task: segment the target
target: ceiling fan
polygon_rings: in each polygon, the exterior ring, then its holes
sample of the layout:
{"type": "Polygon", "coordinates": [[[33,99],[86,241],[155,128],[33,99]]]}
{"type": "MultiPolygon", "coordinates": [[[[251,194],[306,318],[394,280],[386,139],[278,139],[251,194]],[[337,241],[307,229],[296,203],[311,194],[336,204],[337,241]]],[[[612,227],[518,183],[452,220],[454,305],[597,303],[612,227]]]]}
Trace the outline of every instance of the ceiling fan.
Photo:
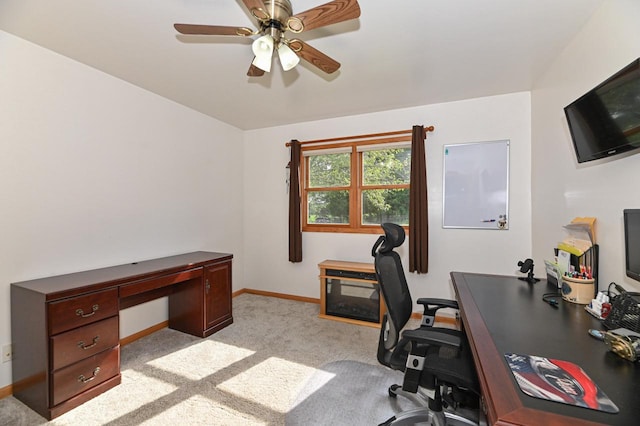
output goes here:
{"type": "Polygon", "coordinates": [[[288,39],[283,35],[288,31],[295,34],[360,17],[360,8],[357,0],[335,0],[300,13],[293,15],[291,4],[290,0],[242,0],[245,5],[257,22],[258,27],[255,31],[246,27],[185,24],[174,23],[174,27],[180,34],[195,35],[213,35],[246,37],[256,35],[261,35],[252,43],[252,49],[255,56],[247,73],[251,77],[261,76],[266,72],[270,72],[273,54],[277,52],[282,66],[285,71],[294,68],[302,58],[326,73],[332,73],[339,69],[341,64],[298,38],[288,39]]]}

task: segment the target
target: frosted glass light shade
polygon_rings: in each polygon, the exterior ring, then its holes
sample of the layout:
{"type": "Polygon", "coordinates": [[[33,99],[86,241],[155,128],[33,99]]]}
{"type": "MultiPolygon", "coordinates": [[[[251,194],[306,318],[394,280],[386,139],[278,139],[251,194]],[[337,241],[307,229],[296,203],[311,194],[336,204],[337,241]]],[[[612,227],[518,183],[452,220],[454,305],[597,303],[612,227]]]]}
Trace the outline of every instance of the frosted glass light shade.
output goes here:
{"type": "Polygon", "coordinates": [[[255,66],[266,72],[270,72],[271,65],[274,46],[274,39],[269,35],[265,35],[255,40],[252,45],[252,49],[255,57],[252,63],[255,66]]]}
{"type": "Polygon", "coordinates": [[[252,45],[252,49],[255,56],[271,56],[273,52],[274,46],[274,39],[269,35],[264,35],[255,40],[252,45]]]}
{"type": "Polygon", "coordinates": [[[281,43],[278,48],[278,53],[281,64],[284,71],[287,71],[293,68],[300,62],[300,58],[298,56],[287,44],[281,43]]]}
{"type": "Polygon", "coordinates": [[[272,61],[272,59],[273,58],[264,56],[260,57],[261,56],[256,56],[252,62],[253,65],[262,70],[266,72],[270,72],[271,65],[272,61]]]}

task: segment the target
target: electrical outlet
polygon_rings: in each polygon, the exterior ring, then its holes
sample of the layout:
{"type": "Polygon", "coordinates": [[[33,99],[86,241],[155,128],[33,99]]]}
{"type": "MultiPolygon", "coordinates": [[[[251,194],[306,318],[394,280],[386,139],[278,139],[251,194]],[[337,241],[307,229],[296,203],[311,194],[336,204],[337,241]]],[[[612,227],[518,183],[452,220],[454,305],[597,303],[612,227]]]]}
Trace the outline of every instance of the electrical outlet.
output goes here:
{"type": "Polygon", "coordinates": [[[11,361],[13,357],[12,344],[7,344],[2,346],[2,363],[5,363],[11,361]]]}

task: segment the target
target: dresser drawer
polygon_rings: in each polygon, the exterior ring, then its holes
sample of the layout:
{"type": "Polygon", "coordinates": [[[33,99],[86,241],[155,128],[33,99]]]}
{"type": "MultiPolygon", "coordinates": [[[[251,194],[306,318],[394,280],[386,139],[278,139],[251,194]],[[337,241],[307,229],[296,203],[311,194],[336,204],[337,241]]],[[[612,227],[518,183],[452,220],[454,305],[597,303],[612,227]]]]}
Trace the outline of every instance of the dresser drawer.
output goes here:
{"type": "Polygon", "coordinates": [[[109,379],[119,374],[119,366],[120,360],[119,347],[102,352],[51,374],[52,378],[51,383],[52,390],[51,395],[51,404],[56,405],[109,379]]]}
{"type": "Polygon", "coordinates": [[[56,302],[49,303],[48,308],[49,332],[52,335],[95,322],[116,315],[118,311],[118,290],[114,288],[107,290],[88,294],[56,302]]]}
{"type": "Polygon", "coordinates": [[[119,341],[119,320],[118,315],[110,318],[81,327],[67,332],[61,333],[51,338],[51,354],[52,370],[57,370],[68,365],[118,345],[119,341]]]}

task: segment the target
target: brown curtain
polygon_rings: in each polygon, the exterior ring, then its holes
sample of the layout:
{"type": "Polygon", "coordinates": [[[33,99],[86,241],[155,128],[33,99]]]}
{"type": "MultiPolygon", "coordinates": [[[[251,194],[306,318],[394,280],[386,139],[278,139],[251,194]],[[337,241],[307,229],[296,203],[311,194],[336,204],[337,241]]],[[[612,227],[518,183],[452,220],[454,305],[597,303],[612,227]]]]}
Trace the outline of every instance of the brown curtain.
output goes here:
{"type": "Polygon", "coordinates": [[[302,262],[302,241],[301,218],[301,207],[300,184],[299,174],[300,166],[300,143],[296,140],[291,141],[290,177],[289,200],[289,262],[302,262]]]}
{"type": "Polygon", "coordinates": [[[412,130],[411,163],[410,188],[409,213],[409,272],[428,273],[428,215],[427,192],[426,167],[425,142],[426,134],[423,126],[415,125],[412,130]]]}

